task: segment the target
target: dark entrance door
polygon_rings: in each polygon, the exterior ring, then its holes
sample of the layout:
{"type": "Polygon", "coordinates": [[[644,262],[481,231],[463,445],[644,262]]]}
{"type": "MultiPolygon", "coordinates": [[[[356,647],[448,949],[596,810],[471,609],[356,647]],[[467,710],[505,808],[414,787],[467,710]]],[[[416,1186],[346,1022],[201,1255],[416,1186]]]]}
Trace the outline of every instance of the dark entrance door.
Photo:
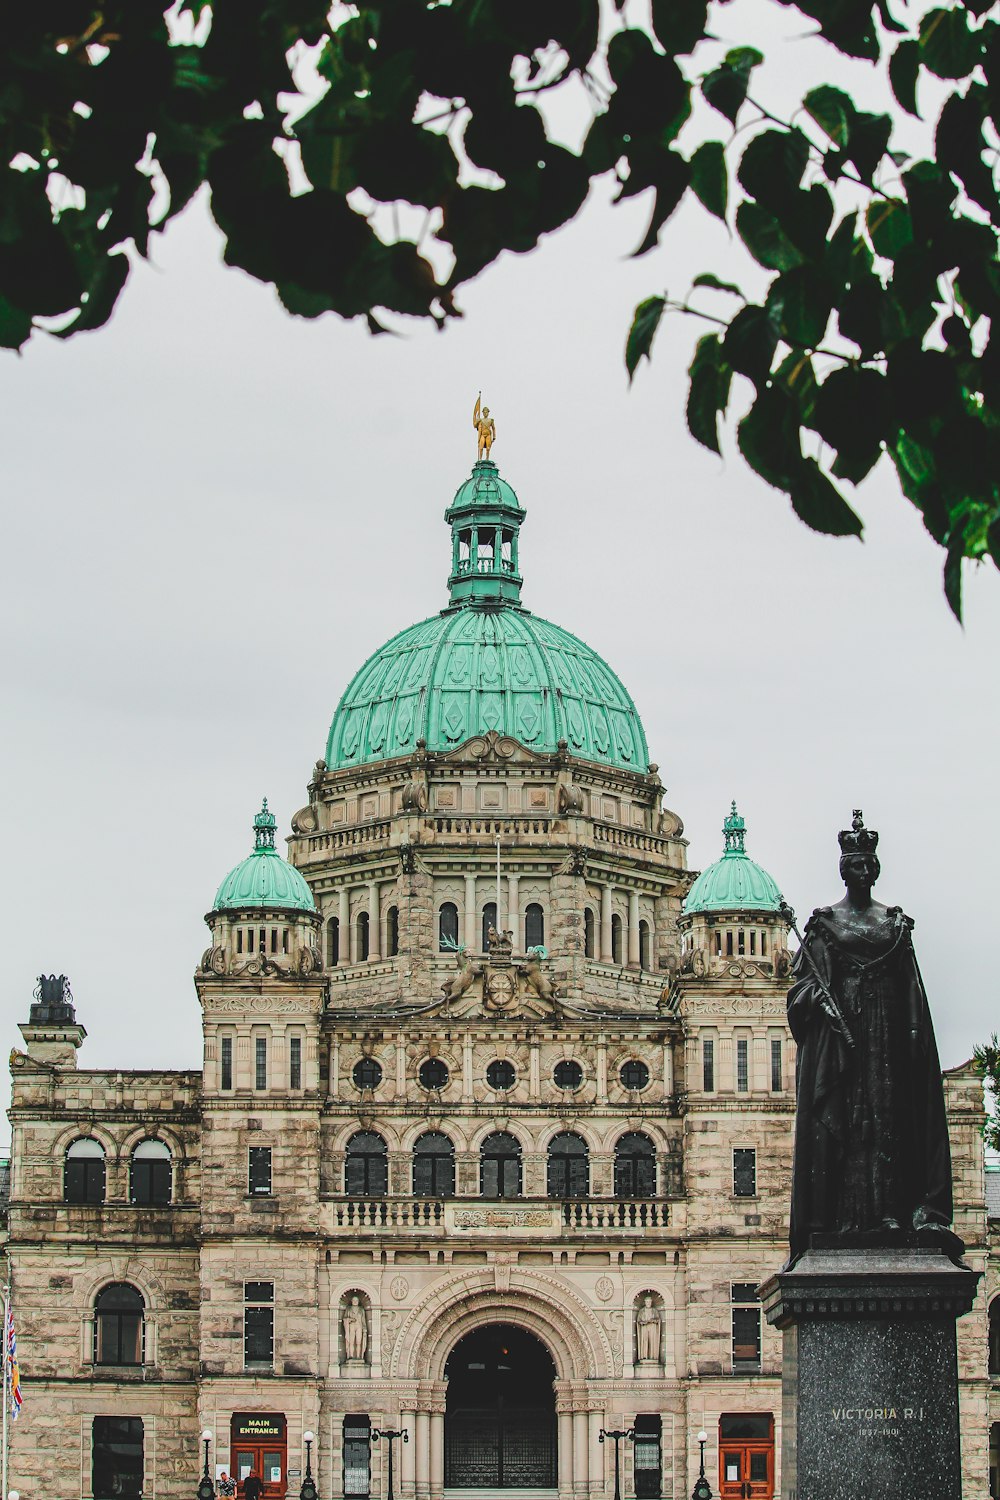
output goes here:
{"type": "Polygon", "coordinates": [[[513,1325],[493,1324],[470,1334],[458,1342],[445,1367],[448,1384],[445,1435],[445,1488],[555,1488],[557,1479],[556,1422],[553,1384],[556,1372],[548,1351],[536,1337],[513,1325]]]}

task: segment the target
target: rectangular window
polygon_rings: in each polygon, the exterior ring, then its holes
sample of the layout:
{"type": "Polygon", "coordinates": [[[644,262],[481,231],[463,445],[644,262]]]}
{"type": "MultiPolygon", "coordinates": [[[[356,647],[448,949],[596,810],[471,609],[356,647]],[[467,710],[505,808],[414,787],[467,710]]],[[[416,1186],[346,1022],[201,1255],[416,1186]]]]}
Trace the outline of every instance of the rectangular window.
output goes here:
{"type": "Polygon", "coordinates": [[[634,1468],[636,1500],[659,1500],[662,1490],[662,1465],[661,1450],[662,1420],[659,1414],[640,1414],[636,1416],[634,1424],[634,1468]]]}
{"type": "Polygon", "coordinates": [[[230,1091],[233,1087],[233,1041],[231,1037],[226,1036],[221,1039],[221,1089],[230,1091]]]}
{"type": "Polygon", "coordinates": [[[756,1150],[752,1148],[733,1148],[733,1192],[735,1197],[754,1198],[757,1192],[756,1179],[756,1150]]]}
{"type": "Polygon", "coordinates": [[[248,1191],[251,1196],[263,1196],[270,1195],[272,1190],[272,1152],[270,1147],[250,1147],[248,1155],[248,1191]]]}
{"type": "Polygon", "coordinates": [[[775,1092],[782,1091],[783,1084],[782,1039],[772,1037],[770,1045],[771,1079],[771,1090],[775,1092]]]}
{"type": "Polygon", "coordinates": [[[713,1038],[705,1038],[702,1045],[703,1077],[703,1087],[705,1092],[713,1092],[715,1088],[714,1043],[713,1038]]]}
{"type": "Polygon", "coordinates": [[[741,1092],[747,1092],[749,1087],[748,1068],[748,1050],[749,1046],[748,1039],[737,1039],[736,1048],[736,1091],[741,1092]]]}
{"type": "Polygon", "coordinates": [[[144,1475],[143,1422],[138,1418],[99,1416],[92,1420],[92,1493],[95,1500],[138,1500],[142,1496],[144,1475]]]}
{"type": "Polygon", "coordinates": [[[258,1036],[255,1040],[255,1089],[264,1091],[267,1087],[267,1038],[258,1036]]]}
{"type": "Polygon", "coordinates": [[[273,1362],[273,1327],[274,1311],[273,1307],[274,1293],[273,1283],[261,1282],[247,1282],[245,1286],[244,1345],[245,1365],[250,1366],[271,1366],[273,1362]]]}
{"type": "Polygon", "coordinates": [[[761,1315],[754,1283],[735,1283],[731,1287],[732,1309],[732,1360],[734,1373],[759,1373],[761,1366],[761,1315]]]}
{"type": "Polygon", "coordinates": [[[297,1090],[302,1088],[302,1059],[301,1055],[302,1045],[300,1037],[292,1037],[289,1041],[289,1088],[297,1090]]]}
{"type": "Polygon", "coordinates": [[[370,1495],[370,1420],[368,1416],[353,1414],[344,1417],[343,1430],[343,1464],[344,1478],[343,1493],[346,1500],[362,1500],[370,1495]]]}

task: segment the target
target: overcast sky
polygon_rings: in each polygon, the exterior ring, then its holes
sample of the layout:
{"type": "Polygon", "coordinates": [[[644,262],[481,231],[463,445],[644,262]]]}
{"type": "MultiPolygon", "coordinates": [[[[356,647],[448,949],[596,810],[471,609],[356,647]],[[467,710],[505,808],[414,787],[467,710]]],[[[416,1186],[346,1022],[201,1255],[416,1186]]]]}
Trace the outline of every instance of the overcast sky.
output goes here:
{"type": "MultiPolygon", "coordinates": [[[[866,542],[816,537],[739,460],[730,434],[724,461],[696,446],[683,425],[684,373],[697,329],[680,321],[663,325],[653,361],[627,390],[621,351],[634,304],[652,291],[683,291],[695,271],[739,269],[724,230],[690,205],[677,214],[658,253],[626,260],[645,227],[645,201],[613,209],[599,192],[576,222],[529,257],[506,257],[461,296],[466,318],[441,334],[420,325],[375,341],[358,325],[289,319],[270,290],[220,265],[220,242],[200,199],[154,247],[154,265],[138,267],[110,326],[64,344],[42,338],[0,362],[4,417],[3,760],[7,852],[1,876],[8,931],[2,1008],[8,1045],[18,1045],[38,973],[67,972],[88,1038],[80,1061],[92,1067],[199,1067],[199,1013],[191,976],[208,937],[202,921],[221,878],[251,847],[250,819],[266,793],[286,834],[346,682],[380,642],[444,605],[451,547],[442,514],[475,457],[471,410],[480,387],[498,422],[494,457],[528,511],[521,547],[525,605],[588,640],[631,690],[697,869],[721,853],[721,821],[733,796],[748,821],[748,847],[802,914],[841,895],[836,835],[858,805],[881,834],[879,897],[910,912],[946,1067],[960,1063],[998,1025],[993,947],[1000,812],[993,790],[998,724],[996,661],[1000,582],[994,567],[968,571],[965,631],[949,615],[940,588],[941,556],[883,464],[858,495],[866,542]]],[[[781,64],[794,87],[797,58],[788,45],[781,64]]]]}

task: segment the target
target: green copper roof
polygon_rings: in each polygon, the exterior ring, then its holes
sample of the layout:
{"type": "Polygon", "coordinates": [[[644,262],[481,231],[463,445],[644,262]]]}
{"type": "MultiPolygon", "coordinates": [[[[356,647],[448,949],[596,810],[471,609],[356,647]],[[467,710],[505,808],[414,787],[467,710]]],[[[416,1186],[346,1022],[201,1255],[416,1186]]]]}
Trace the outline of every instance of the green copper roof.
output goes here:
{"type": "Polygon", "coordinates": [[[315,904],[312,894],[302,875],[282,858],[275,848],[275,819],[264,798],[261,811],[254,818],[255,846],[252,852],[225,877],[216,894],[213,910],[240,909],[250,907],[314,912],[315,904]]]}
{"type": "Polygon", "coordinates": [[[723,857],[702,872],[691,887],[684,905],[684,915],[690,915],[696,912],[742,910],[777,912],[781,899],[781,893],[773,878],[745,853],[745,820],[738,814],[735,800],[723,826],[725,843],[723,857]]]}
{"type": "Polygon", "coordinates": [[[518,534],[525,512],[491,460],[480,460],[445,514],[452,527],[452,570],[449,578],[450,606],[441,613],[403,630],[371,656],[348,686],[333,717],[326,752],[327,766],[338,769],[411,754],[421,738],[432,751],[449,750],[475,735],[494,730],[540,752],[553,752],[564,739],[572,755],[646,774],[649,756],[641,722],[626,688],[596,652],[570,633],[526,611],[520,604],[518,534]]]}

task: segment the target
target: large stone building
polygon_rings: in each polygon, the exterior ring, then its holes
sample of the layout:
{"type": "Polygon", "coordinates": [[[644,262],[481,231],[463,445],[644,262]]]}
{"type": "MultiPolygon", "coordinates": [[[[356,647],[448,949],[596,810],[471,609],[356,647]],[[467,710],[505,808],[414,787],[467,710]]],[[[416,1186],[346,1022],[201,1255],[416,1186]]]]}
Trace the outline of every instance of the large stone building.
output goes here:
{"type": "MultiPolygon", "coordinates": [[[[195,983],[204,1026],[204,1067],[192,1072],[82,1070],[77,1061],[85,1033],[61,981],[41,985],[13,1065],[10,1255],[27,1402],[13,1439],[11,1475],[23,1498],[191,1497],[206,1450],[213,1471],[263,1470],[269,1497],[299,1494],[308,1456],[322,1499],[386,1495],[390,1453],[403,1500],[510,1490],[584,1500],[610,1495],[619,1446],[624,1494],[643,1498],[690,1494],[704,1428],[708,1474],[717,1494],[769,1500],[779,1476],[780,1337],[763,1323],[755,1287],[785,1259],[795,1059],[783,1012],[789,960],[776,883],[749,857],[736,805],[725,819],[722,857],[693,882],[680,818],[662,806],[663,786],[630,695],[594,650],[522,606],[518,543],[525,512],[490,460],[480,460],[446,512],[452,539],[448,605],[379,648],[345,690],[282,859],[267,805],[254,820],[254,848],[219,886],[195,983]]],[[[961,1232],[978,1267],[985,1254],[980,1082],[965,1068],[947,1076],[961,1232]]],[[[967,1497],[985,1496],[988,1391],[985,1312],[961,1324],[967,1497]]]]}

